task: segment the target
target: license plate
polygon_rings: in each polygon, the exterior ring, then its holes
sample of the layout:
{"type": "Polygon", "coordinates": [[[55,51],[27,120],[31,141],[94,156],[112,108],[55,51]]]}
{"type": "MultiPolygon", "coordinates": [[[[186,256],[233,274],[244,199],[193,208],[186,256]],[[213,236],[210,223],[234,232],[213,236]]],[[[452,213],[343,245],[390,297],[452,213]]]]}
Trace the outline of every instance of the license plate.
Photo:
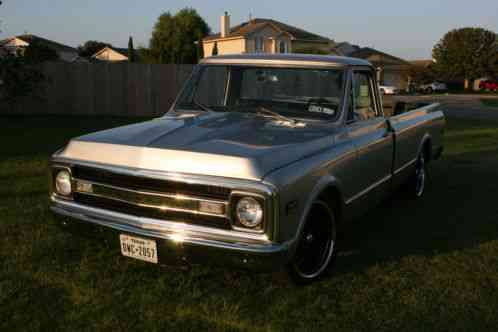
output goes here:
{"type": "Polygon", "coordinates": [[[144,261],[154,263],[158,263],[157,252],[157,248],[156,241],[120,234],[121,252],[124,257],[125,256],[144,261]]]}

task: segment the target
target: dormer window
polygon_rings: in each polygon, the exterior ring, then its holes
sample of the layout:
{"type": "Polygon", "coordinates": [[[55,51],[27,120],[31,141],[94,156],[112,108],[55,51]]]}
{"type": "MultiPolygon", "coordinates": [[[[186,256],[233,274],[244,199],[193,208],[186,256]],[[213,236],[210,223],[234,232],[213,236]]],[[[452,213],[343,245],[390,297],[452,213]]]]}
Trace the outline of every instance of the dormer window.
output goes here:
{"type": "Polygon", "coordinates": [[[255,39],[255,52],[264,52],[264,38],[260,36],[256,36],[255,39]]]}
{"type": "Polygon", "coordinates": [[[278,49],[279,53],[288,53],[287,44],[285,41],[281,40],[278,45],[279,46],[278,49]]]}

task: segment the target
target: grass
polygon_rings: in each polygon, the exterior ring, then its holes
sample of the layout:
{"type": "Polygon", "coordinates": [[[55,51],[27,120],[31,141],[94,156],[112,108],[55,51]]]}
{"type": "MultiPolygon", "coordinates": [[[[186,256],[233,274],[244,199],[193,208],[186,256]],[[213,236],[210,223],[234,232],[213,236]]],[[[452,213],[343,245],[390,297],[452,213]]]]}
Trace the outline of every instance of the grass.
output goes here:
{"type": "Polygon", "coordinates": [[[62,330],[271,331],[496,331],[498,327],[498,186],[498,123],[481,123],[449,119],[444,159],[431,165],[431,185],[422,201],[416,202],[394,197],[353,224],[348,239],[331,276],[308,287],[296,288],[281,280],[278,275],[259,274],[197,266],[185,269],[159,267],[121,257],[118,252],[95,240],[79,238],[58,230],[48,208],[46,171],[47,156],[75,135],[132,121],[128,119],[107,119],[46,117],[42,118],[2,117],[0,156],[0,330],[11,331],[62,330]]]}
{"type": "Polygon", "coordinates": [[[480,100],[482,105],[485,106],[498,108],[498,99],[489,99],[483,98],[481,99],[480,100]]]}

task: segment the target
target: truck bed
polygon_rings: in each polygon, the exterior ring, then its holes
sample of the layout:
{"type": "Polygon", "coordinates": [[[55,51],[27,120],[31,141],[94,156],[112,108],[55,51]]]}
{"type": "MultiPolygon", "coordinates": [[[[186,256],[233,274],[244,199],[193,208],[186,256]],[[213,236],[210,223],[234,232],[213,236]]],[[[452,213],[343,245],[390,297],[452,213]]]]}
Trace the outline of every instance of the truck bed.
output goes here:
{"type": "Polygon", "coordinates": [[[388,122],[394,133],[393,171],[394,175],[415,162],[417,157],[425,142],[428,150],[429,160],[437,156],[442,149],[442,141],[444,130],[445,120],[443,112],[440,110],[440,104],[435,103],[406,112],[388,118],[388,122]]]}

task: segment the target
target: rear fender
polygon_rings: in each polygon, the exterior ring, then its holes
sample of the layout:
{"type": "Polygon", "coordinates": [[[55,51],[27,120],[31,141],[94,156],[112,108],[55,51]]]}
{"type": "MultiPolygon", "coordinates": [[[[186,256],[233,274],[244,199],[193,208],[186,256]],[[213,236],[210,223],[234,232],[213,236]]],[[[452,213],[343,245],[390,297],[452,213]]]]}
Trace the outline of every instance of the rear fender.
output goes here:
{"type": "Polygon", "coordinates": [[[422,152],[426,145],[427,143],[429,147],[429,160],[425,160],[428,162],[432,159],[432,138],[430,134],[429,133],[425,133],[418,148],[416,158],[421,155],[422,152]]]}

